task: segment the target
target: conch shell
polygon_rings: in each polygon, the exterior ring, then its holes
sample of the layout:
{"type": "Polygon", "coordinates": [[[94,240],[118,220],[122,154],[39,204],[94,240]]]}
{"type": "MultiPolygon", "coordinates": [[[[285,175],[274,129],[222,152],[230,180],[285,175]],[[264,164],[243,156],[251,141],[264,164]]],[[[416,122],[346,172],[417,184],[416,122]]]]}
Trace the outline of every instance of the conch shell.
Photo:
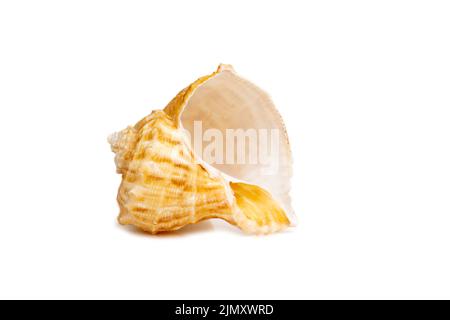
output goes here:
{"type": "MultiPolygon", "coordinates": [[[[136,124],[110,136],[108,140],[116,155],[115,160],[118,173],[122,175],[122,180],[117,197],[120,208],[119,223],[123,225],[133,225],[152,234],[177,230],[189,224],[212,218],[222,219],[238,227],[247,233],[266,234],[281,230],[291,225],[294,217],[289,198],[290,180],[292,173],[291,153],[285,128],[281,118],[267,94],[257,87],[237,75],[230,65],[220,65],[216,72],[208,76],[200,78],[182,91],[162,110],[154,111],[136,124]],[[278,130],[282,133],[278,143],[277,159],[268,159],[277,162],[278,166],[274,172],[264,172],[262,164],[208,164],[195,152],[189,137],[194,131],[194,121],[201,121],[205,129],[212,128],[224,132],[228,129],[255,129],[278,130]]],[[[247,148],[246,153],[253,152],[247,148]]]]}

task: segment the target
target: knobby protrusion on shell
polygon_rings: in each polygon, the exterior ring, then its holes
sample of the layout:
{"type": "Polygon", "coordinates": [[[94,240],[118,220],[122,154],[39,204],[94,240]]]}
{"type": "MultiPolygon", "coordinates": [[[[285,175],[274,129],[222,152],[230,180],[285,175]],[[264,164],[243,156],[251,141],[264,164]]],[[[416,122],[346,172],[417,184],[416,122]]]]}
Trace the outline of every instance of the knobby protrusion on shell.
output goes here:
{"type": "Polygon", "coordinates": [[[264,234],[284,229],[291,224],[293,214],[290,204],[289,191],[292,172],[291,155],[284,125],[272,102],[266,93],[249,82],[237,76],[232,67],[228,65],[220,65],[216,72],[208,76],[200,78],[182,91],[162,110],[154,111],[136,124],[110,136],[108,141],[116,155],[115,161],[118,173],[122,174],[122,181],[118,194],[118,201],[120,208],[119,223],[126,225],[131,224],[153,234],[180,229],[184,226],[212,218],[219,218],[237,226],[247,233],[264,234]],[[252,127],[282,130],[283,136],[280,143],[280,167],[277,173],[261,175],[257,174],[261,168],[256,166],[228,164],[218,165],[208,165],[194,151],[190,144],[186,130],[192,133],[192,123],[198,120],[202,120],[206,127],[221,130],[229,128],[239,128],[244,129],[252,127]]]}

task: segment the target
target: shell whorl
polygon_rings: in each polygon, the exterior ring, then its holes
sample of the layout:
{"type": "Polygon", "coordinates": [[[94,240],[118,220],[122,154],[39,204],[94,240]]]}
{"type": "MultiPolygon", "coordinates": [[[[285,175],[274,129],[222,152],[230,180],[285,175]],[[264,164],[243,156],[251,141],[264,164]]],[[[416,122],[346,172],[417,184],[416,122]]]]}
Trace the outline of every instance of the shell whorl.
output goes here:
{"type": "Polygon", "coordinates": [[[175,126],[173,120],[162,111],[156,111],[142,126],[138,125],[133,129],[140,138],[135,145],[135,150],[127,170],[123,174],[123,180],[119,190],[118,200],[121,207],[119,219],[120,224],[133,224],[148,232],[155,233],[176,230],[188,224],[194,223],[208,218],[217,217],[233,222],[230,214],[231,208],[221,179],[211,177],[201,165],[195,163],[194,157],[180,131],[175,126]]]}

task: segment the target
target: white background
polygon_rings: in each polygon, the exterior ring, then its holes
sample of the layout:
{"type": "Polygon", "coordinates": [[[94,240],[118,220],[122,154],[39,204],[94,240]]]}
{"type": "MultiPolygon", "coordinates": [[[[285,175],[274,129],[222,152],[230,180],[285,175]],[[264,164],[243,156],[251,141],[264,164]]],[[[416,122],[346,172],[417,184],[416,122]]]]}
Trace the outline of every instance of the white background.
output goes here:
{"type": "Polygon", "coordinates": [[[225,1],[1,1],[0,6],[0,132],[1,136],[0,217],[0,298],[250,298],[450,298],[450,3],[442,1],[225,1]],[[270,92],[286,122],[296,163],[292,194],[300,226],[286,232],[264,237],[247,236],[223,222],[206,222],[169,235],[152,236],[117,225],[118,206],[115,199],[119,181],[106,135],[134,123],[154,109],[161,108],[181,89],[200,76],[213,72],[219,63],[232,63],[238,73],[270,92]]]}

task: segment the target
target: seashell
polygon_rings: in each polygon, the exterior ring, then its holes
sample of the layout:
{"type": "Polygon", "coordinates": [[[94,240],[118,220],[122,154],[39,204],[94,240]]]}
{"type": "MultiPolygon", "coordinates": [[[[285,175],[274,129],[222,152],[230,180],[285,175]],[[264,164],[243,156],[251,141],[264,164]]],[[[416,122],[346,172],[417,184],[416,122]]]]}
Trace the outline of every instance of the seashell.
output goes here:
{"type": "MultiPolygon", "coordinates": [[[[266,234],[281,230],[291,225],[294,220],[289,194],[292,163],[288,137],[282,120],[270,98],[266,93],[248,81],[238,76],[230,65],[220,65],[216,72],[199,79],[183,90],[162,110],[156,110],[136,124],[110,136],[108,140],[116,155],[115,160],[117,171],[122,177],[117,199],[120,209],[118,220],[121,225],[133,225],[152,234],[176,230],[206,219],[217,218],[222,219],[238,227],[247,233],[266,234]],[[190,137],[195,134],[195,121],[200,121],[204,129],[213,129],[226,134],[228,129],[245,130],[268,130],[281,133],[274,148],[279,152],[274,156],[269,156],[264,163],[208,163],[192,145],[190,137]],[[273,163],[277,164],[277,170],[266,170],[273,163]]],[[[251,157],[254,151],[246,147],[244,156],[251,157]]]]}

